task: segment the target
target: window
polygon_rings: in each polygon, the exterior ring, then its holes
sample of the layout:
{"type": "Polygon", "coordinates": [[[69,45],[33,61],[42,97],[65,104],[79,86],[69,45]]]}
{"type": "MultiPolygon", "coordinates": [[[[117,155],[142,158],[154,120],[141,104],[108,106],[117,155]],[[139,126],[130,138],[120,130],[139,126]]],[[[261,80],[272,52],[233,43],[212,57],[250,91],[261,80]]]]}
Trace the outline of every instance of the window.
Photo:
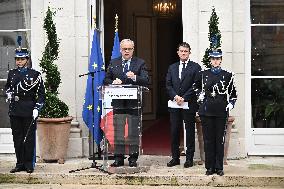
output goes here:
{"type": "Polygon", "coordinates": [[[251,80],[252,92],[251,96],[252,102],[252,116],[253,128],[284,128],[284,13],[284,0],[251,0],[251,80]]]}
{"type": "Polygon", "coordinates": [[[23,40],[22,41],[22,46],[29,48],[30,30],[30,0],[0,0],[0,79],[7,79],[7,70],[15,67],[14,58],[14,51],[17,46],[17,36],[21,36],[23,40]]]}
{"type": "Polygon", "coordinates": [[[20,36],[22,37],[22,46],[30,49],[29,43],[30,35],[30,0],[0,0],[0,108],[0,118],[1,122],[0,124],[0,128],[9,128],[8,109],[8,105],[5,101],[5,95],[4,86],[6,82],[8,70],[15,67],[14,53],[17,46],[17,37],[20,36]]]}

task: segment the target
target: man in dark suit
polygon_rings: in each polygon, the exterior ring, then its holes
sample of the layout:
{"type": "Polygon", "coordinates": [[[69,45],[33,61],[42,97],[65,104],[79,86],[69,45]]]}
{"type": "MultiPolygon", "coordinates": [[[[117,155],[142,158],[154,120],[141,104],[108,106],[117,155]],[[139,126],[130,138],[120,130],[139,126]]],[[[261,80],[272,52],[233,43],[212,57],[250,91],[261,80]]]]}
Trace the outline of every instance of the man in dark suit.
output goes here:
{"type": "MultiPolygon", "coordinates": [[[[129,131],[128,129],[129,156],[129,167],[137,167],[137,161],[139,153],[139,130],[141,123],[141,118],[138,113],[139,111],[138,107],[137,100],[128,100],[113,100],[112,104],[114,111],[114,127],[115,147],[114,151],[115,161],[111,166],[115,167],[124,166],[125,144],[125,140],[124,136],[126,120],[127,119],[129,131]]],[[[146,67],[145,61],[137,57],[133,57],[134,47],[134,42],[129,39],[123,39],[120,44],[120,51],[122,55],[121,57],[111,60],[104,80],[104,84],[130,84],[142,86],[146,86],[149,82],[148,73],[146,67]]]]}
{"type": "Polygon", "coordinates": [[[6,101],[10,103],[9,108],[9,113],[14,145],[17,161],[16,166],[9,172],[13,173],[22,171],[26,171],[27,173],[31,173],[34,171],[35,155],[35,142],[36,120],[39,111],[43,105],[44,100],[45,92],[43,81],[39,72],[28,67],[29,54],[27,48],[17,48],[15,54],[15,60],[17,68],[13,69],[9,71],[8,76],[7,82],[5,88],[7,96],[7,100],[6,101]]]}
{"type": "Polygon", "coordinates": [[[196,95],[192,87],[193,84],[197,78],[198,74],[201,70],[201,67],[196,62],[190,61],[189,57],[191,49],[189,43],[183,42],[179,44],[177,53],[180,59],[180,61],[173,64],[169,66],[168,71],[166,78],[166,83],[167,91],[169,96],[169,107],[171,127],[171,142],[172,160],[166,164],[170,167],[180,164],[180,153],[179,149],[180,141],[180,129],[183,128],[183,122],[184,122],[186,133],[186,160],[184,164],[184,168],[193,167],[193,160],[195,149],[195,116],[198,108],[197,99],[196,95]],[[188,107],[184,105],[188,102],[188,107]],[[174,104],[175,106],[170,105],[170,104],[174,104]]]}

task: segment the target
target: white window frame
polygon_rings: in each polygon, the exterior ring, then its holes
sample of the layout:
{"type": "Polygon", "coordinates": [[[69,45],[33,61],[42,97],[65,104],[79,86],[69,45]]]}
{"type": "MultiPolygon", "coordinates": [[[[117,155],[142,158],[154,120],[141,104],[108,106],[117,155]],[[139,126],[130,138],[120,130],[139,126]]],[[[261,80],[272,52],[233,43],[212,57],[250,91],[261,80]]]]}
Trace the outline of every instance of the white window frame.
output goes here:
{"type": "Polygon", "coordinates": [[[245,105],[246,112],[245,117],[245,123],[246,121],[245,127],[246,147],[246,151],[248,155],[284,155],[284,153],[275,152],[270,146],[264,147],[264,151],[259,150],[255,147],[254,142],[254,138],[251,136],[256,135],[267,135],[265,134],[274,135],[284,135],[284,128],[275,128],[271,129],[268,134],[267,132],[269,128],[252,128],[252,118],[251,111],[252,113],[251,96],[251,80],[257,78],[265,78],[280,79],[284,78],[284,76],[252,76],[251,73],[251,28],[254,27],[280,26],[284,27],[284,24],[252,24],[250,18],[251,18],[250,5],[250,1],[246,1],[245,8],[246,6],[246,14],[245,16],[246,20],[245,41],[245,70],[246,68],[245,75],[245,88],[246,92],[245,105]]]}
{"type": "MultiPolygon", "coordinates": [[[[0,30],[0,33],[7,33],[20,32],[27,32],[32,30],[30,29],[19,29],[15,30],[0,30]]],[[[0,79],[0,81],[5,81],[8,79],[0,79]]]]}

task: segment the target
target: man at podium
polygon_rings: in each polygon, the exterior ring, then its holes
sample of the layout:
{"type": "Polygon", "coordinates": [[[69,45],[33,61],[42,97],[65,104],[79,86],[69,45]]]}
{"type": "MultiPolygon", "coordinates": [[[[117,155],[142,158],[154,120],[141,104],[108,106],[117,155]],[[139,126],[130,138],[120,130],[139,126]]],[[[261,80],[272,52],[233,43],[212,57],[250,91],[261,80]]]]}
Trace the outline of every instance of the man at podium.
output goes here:
{"type": "MultiPolygon", "coordinates": [[[[114,111],[114,118],[113,122],[114,126],[114,138],[115,142],[114,149],[114,157],[115,161],[110,166],[115,167],[124,166],[125,146],[125,125],[127,121],[128,127],[129,155],[128,161],[130,167],[137,167],[137,161],[139,153],[139,124],[140,118],[138,113],[137,104],[137,100],[121,99],[123,100],[113,100],[112,104],[114,111]]],[[[122,56],[111,60],[109,64],[104,82],[105,85],[109,84],[120,85],[125,85],[129,84],[142,86],[146,86],[149,81],[148,73],[146,69],[146,65],[144,60],[133,56],[134,48],[134,42],[130,39],[123,39],[120,43],[120,51],[122,56]]]]}

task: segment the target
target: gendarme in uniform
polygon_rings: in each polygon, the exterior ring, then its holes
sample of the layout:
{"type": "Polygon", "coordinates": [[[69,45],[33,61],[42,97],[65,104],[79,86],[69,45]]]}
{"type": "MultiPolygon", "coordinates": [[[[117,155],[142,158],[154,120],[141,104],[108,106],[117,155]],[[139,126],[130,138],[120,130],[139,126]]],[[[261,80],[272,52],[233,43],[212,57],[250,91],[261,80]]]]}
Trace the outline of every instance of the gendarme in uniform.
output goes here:
{"type": "Polygon", "coordinates": [[[29,173],[33,172],[34,168],[35,158],[35,141],[36,119],[38,115],[38,112],[43,105],[45,91],[42,79],[40,72],[34,70],[28,67],[27,64],[29,57],[28,49],[20,48],[16,50],[15,55],[15,59],[17,68],[13,69],[9,71],[8,76],[7,82],[5,88],[7,96],[7,100],[6,101],[10,103],[9,108],[9,113],[12,132],[13,136],[14,146],[16,154],[17,160],[16,167],[11,170],[12,173],[22,171],[26,171],[29,173]]]}
{"type": "Polygon", "coordinates": [[[236,88],[234,82],[234,74],[221,68],[222,56],[222,52],[219,48],[219,50],[212,51],[209,53],[211,64],[211,68],[200,73],[200,77],[193,87],[199,96],[198,100],[200,103],[200,105],[198,113],[201,120],[203,133],[205,153],[205,161],[206,175],[211,175],[215,173],[221,176],[225,175],[223,169],[224,147],[227,119],[230,112],[233,108],[237,99],[237,95],[236,88]]]}

